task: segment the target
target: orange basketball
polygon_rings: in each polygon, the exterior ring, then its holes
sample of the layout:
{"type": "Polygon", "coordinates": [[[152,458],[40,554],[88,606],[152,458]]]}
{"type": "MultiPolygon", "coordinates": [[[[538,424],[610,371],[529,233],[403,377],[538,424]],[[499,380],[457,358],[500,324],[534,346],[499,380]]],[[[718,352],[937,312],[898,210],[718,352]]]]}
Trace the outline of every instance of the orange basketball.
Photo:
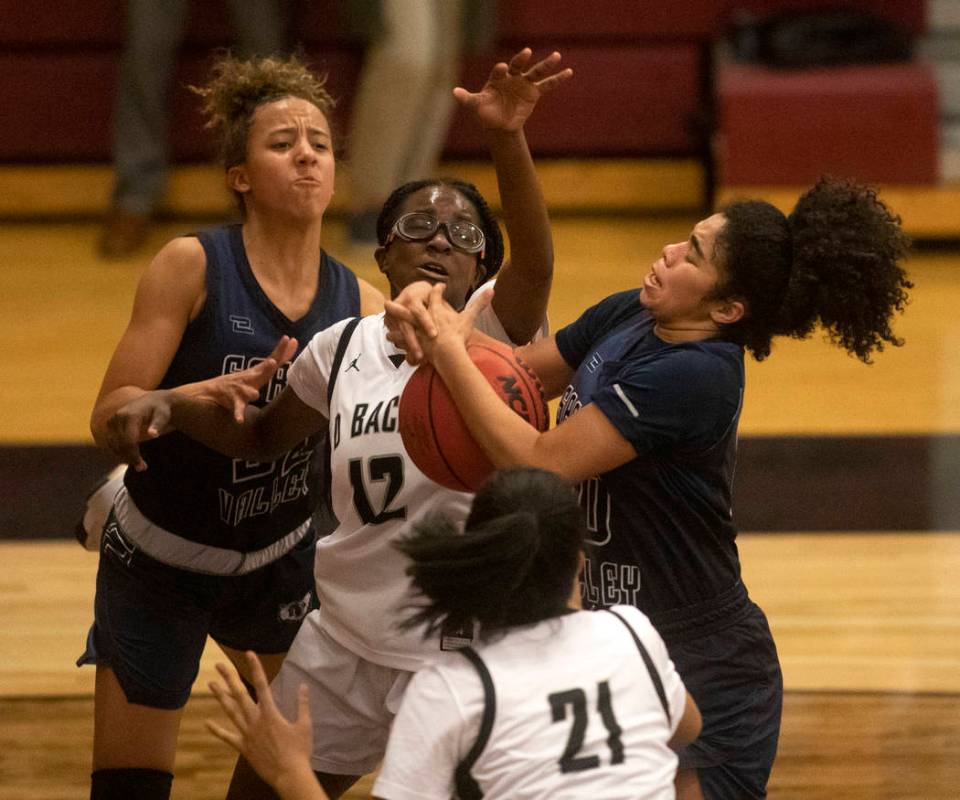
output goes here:
{"type": "MultiPolygon", "coordinates": [[[[405,448],[416,466],[430,479],[448,488],[461,491],[475,491],[493,471],[494,467],[470,433],[444,382],[430,364],[423,364],[413,374],[402,393],[399,409],[399,426],[405,448]]],[[[505,404],[536,429],[543,431],[548,427],[548,411],[539,380],[533,372],[515,356],[511,348],[499,343],[468,344],[469,355],[505,404]]]]}

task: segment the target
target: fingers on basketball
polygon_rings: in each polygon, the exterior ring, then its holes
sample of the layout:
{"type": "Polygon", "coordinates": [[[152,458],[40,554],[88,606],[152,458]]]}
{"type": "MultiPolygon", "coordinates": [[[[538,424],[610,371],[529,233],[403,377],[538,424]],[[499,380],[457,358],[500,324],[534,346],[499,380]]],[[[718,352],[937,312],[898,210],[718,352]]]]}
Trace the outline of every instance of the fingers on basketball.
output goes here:
{"type": "MultiPolygon", "coordinates": [[[[406,386],[401,397],[399,411],[399,426],[405,449],[414,463],[428,478],[445,487],[460,491],[474,491],[494,472],[494,467],[470,432],[443,381],[428,363],[419,367],[406,386]]],[[[468,353],[504,403],[537,430],[544,431],[548,426],[548,411],[539,379],[507,346],[484,343],[468,345],[468,353]]]]}

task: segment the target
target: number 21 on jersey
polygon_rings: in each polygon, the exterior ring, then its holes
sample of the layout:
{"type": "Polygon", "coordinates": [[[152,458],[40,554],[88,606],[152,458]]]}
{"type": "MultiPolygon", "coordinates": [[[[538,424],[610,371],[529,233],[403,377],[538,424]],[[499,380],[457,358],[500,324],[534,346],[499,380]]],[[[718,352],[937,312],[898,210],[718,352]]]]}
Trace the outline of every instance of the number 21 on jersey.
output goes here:
{"type": "MultiPolygon", "coordinates": [[[[558,760],[562,773],[577,772],[597,768],[602,765],[599,755],[583,756],[578,755],[583,745],[589,721],[586,692],[579,688],[549,694],[548,699],[554,724],[570,718],[570,729],[565,749],[558,760]]],[[[597,684],[597,712],[608,735],[606,741],[610,753],[609,764],[615,765],[624,762],[624,750],[621,736],[622,730],[613,711],[610,688],[607,680],[597,684]]]]}

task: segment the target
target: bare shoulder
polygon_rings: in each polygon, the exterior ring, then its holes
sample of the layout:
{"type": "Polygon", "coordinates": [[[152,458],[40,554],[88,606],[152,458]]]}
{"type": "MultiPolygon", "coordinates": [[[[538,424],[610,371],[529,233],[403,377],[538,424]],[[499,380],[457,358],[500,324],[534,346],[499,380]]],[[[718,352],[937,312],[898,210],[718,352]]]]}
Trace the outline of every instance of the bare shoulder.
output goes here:
{"type": "Polygon", "coordinates": [[[194,236],[184,236],[175,238],[166,243],[157,253],[151,261],[147,269],[151,272],[159,272],[183,278],[187,278],[197,272],[202,277],[206,267],[206,254],[198,238],[194,236]]]}
{"type": "Polygon", "coordinates": [[[361,315],[366,316],[379,313],[384,310],[384,295],[370,283],[362,279],[358,278],[358,282],[360,295],[360,301],[361,315]]]}
{"type": "Polygon", "coordinates": [[[166,308],[166,313],[183,314],[185,318],[192,318],[203,304],[205,293],[206,255],[197,237],[178,237],[164,245],[145,269],[138,288],[135,304],[135,312],[149,309],[155,311],[166,308]]]}

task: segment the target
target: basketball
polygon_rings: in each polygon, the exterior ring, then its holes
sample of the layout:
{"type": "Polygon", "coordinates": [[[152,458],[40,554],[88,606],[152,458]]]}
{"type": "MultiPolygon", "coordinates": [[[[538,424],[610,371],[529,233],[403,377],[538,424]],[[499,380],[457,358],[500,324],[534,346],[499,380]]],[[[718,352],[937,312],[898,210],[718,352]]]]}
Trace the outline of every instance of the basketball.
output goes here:
{"type": "MultiPolygon", "coordinates": [[[[470,433],[445,384],[430,364],[423,364],[416,370],[403,390],[399,408],[399,428],[405,448],[416,466],[429,478],[442,486],[459,491],[475,491],[493,471],[494,467],[470,433]]],[[[540,431],[547,430],[548,411],[539,379],[513,352],[507,345],[491,342],[468,345],[468,354],[504,403],[531,425],[540,431]]]]}

